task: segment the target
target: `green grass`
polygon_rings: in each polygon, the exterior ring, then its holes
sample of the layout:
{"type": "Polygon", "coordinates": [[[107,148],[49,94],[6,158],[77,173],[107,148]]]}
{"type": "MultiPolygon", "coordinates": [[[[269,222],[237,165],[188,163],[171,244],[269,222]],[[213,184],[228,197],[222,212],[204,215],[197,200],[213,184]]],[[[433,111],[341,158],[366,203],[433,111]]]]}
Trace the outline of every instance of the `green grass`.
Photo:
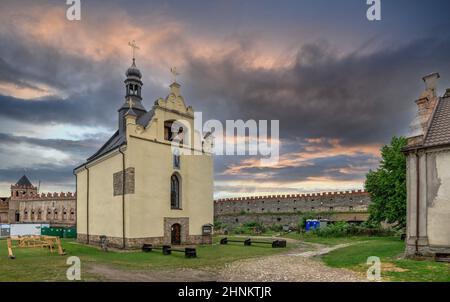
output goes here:
{"type": "Polygon", "coordinates": [[[313,233],[303,233],[291,232],[282,236],[284,237],[302,241],[306,242],[313,243],[321,244],[331,246],[339,244],[354,243],[352,242],[364,241],[377,240],[385,237],[365,236],[361,236],[339,237],[320,237],[313,233]]]}
{"type": "MultiPolygon", "coordinates": [[[[214,238],[214,245],[202,246],[197,247],[197,259],[186,259],[183,253],[174,253],[169,256],[162,255],[161,251],[146,253],[139,251],[114,251],[104,252],[94,247],[79,244],[72,240],[63,240],[63,247],[68,255],[62,256],[52,254],[46,249],[39,248],[29,249],[14,248],[16,259],[12,260],[7,257],[6,240],[0,240],[0,281],[66,281],[66,271],[69,266],[65,263],[69,256],[79,256],[83,269],[83,264],[98,263],[129,270],[155,270],[175,268],[187,268],[208,269],[220,267],[227,263],[240,259],[270,255],[281,252],[287,249],[272,249],[270,245],[255,244],[249,247],[236,243],[231,243],[227,245],[217,245],[218,238],[214,238]]],[[[90,275],[82,271],[83,280],[101,280],[100,276],[90,275]]]]}
{"type": "Polygon", "coordinates": [[[390,237],[378,238],[372,240],[336,250],[322,257],[323,261],[328,265],[332,267],[352,269],[364,274],[368,268],[366,261],[369,256],[378,256],[381,260],[382,275],[383,281],[421,281],[450,282],[450,264],[446,263],[441,263],[430,260],[422,261],[406,259],[401,259],[405,248],[404,243],[397,238],[390,237]]]}

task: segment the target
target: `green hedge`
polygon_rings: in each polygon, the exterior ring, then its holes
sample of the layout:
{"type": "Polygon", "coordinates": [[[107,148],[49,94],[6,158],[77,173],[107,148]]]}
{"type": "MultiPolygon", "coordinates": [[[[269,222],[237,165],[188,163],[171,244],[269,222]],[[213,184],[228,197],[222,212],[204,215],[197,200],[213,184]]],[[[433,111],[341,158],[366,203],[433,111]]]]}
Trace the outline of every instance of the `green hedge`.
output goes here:
{"type": "Polygon", "coordinates": [[[395,231],[378,227],[369,226],[365,224],[358,225],[354,224],[350,224],[346,222],[335,222],[337,223],[328,224],[327,227],[322,228],[312,231],[317,235],[321,237],[333,237],[356,236],[364,235],[367,236],[390,236],[395,235],[395,231]]]}

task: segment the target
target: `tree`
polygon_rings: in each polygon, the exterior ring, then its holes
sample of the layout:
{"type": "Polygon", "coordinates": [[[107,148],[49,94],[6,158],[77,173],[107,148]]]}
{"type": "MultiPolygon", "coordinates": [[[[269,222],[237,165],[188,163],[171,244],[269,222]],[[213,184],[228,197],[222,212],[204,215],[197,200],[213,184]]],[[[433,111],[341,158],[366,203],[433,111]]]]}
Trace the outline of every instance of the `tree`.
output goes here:
{"type": "Polygon", "coordinates": [[[375,171],[371,171],[367,174],[365,184],[366,190],[371,194],[371,203],[369,207],[369,222],[376,223],[385,222],[393,224],[400,228],[406,227],[406,156],[400,151],[408,143],[405,137],[393,137],[390,144],[382,147],[381,152],[382,159],[379,168],[375,171]]]}

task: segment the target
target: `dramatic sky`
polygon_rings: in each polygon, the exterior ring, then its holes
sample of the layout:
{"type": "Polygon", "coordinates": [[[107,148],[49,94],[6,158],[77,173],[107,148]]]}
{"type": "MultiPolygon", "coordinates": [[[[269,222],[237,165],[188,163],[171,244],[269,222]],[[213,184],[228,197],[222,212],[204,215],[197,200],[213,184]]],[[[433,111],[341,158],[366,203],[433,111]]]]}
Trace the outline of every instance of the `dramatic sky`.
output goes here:
{"type": "Polygon", "coordinates": [[[40,1],[0,0],[0,195],[9,196],[9,186],[26,173],[35,185],[41,180],[41,191],[73,191],[75,180],[71,172],[109,138],[117,129],[117,110],[122,102],[124,73],[131,63],[128,41],[136,40],[141,49],[137,56],[137,63],[143,74],[144,88],[144,105],[149,109],[156,98],[166,96],[171,79],[169,68],[176,65],[181,74],[178,80],[187,103],[203,113],[204,119],[280,120],[281,160],[275,165],[260,165],[259,159],[251,156],[216,156],[215,161],[215,197],[361,189],[368,170],[378,167],[379,148],[394,135],[405,135],[416,108],[414,102],[423,89],[422,76],[436,71],[441,73],[439,94],[450,85],[450,1],[382,0],[381,21],[369,22],[366,17],[366,0],[275,0],[141,1],[82,1],[81,21],[67,21],[65,0],[40,1]]]}

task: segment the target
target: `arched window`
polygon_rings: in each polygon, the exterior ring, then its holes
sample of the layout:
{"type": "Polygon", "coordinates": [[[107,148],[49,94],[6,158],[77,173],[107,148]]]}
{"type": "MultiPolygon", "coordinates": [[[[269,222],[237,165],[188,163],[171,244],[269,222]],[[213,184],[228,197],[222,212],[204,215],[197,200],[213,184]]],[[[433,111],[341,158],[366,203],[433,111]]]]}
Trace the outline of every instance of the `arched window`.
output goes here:
{"type": "Polygon", "coordinates": [[[70,212],[70,220],[75,220],[75,213],[74,209],[71,209],[70,212]]]}
{"type": "Polygon", "coordinates": [[[171,177],[171,208],[174,209],[179,209],[181,208],[180,199],[180,181],[179,177],[175,174],[174,173],[171,177]]]}

